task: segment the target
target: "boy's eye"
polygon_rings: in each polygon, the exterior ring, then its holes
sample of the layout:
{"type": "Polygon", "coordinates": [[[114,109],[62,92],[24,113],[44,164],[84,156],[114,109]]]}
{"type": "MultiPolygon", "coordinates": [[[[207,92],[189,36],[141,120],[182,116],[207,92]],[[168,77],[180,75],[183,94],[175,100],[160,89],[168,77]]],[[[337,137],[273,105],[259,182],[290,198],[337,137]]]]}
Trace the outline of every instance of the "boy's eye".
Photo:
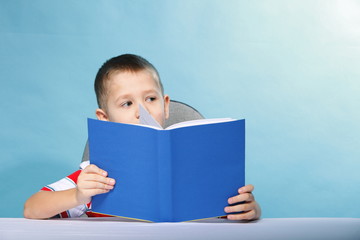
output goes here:
{"type": "Polygon", "coordinates": [[[149,97],[147,98],[146,99],[147,102],[152,102],[156,100],[156,97],[149,97]]]}
{"type": "Polygon", "coordinates": [[[124,107],[129,107],[133,104],[132,103],[131,101],[129,101],[122,103],[121,106],[124,107]]]}

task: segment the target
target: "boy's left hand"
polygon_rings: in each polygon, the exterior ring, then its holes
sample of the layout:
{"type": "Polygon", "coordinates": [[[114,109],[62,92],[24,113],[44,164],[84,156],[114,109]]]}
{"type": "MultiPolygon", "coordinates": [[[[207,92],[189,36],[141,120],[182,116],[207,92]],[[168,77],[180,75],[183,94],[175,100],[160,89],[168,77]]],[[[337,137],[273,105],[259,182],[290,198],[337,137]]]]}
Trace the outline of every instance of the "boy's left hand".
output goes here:
{"type": "Polygon", "coordinates": [[[261,212],[260,206],[258,204],[255,200],[253,195],[252,192],[254,190],[254,186],[250,184],[245,186],[238,189],[238,191],[239,195],[237,195],[228,199],[228,203],[231,204],[235,204],[237,205],[229,206],[225,207],[224,211],[227,213],[235,213],[233,214],[228,214],[227,217],[230,220],[255,220],[260,218],[261,212]]]}

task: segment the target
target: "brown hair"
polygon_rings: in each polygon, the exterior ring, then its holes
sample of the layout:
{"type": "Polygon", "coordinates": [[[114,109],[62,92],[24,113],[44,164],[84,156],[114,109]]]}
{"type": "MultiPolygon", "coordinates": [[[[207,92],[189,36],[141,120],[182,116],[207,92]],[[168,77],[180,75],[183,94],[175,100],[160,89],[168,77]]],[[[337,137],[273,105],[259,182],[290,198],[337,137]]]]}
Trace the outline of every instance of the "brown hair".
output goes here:
{"type": "Polygon", "coordinates": [[[124,54],[119,56],[112,58],[106,61],[98,71],[95,80],[94,86],[98,104],[99,108],[106,109],[106,100],[108,91],[106,82],[110,77],[111,74],[117,71],[125,71],[136,72],[144,70],[148,70],[154,73],[154,80],[158,82],[162,95],[164,95],[164,90],[158,72],[154,66],[149,62],[145,59],[139,56],[131,54],[124,54]]]}

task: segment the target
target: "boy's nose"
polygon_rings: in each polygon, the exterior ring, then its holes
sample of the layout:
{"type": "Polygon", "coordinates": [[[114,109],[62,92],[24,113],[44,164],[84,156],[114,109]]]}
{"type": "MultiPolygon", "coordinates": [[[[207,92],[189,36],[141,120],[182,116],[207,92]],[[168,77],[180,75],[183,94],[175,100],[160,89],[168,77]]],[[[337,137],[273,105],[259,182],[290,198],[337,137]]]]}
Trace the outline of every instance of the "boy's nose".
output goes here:
{"type": "Polygon", "coordinates": [[[140,117],[140,110],[138,106],[135,114],[136,119],[139,119],[140,117]]]}
{"type": "Polygon", "coordinates": [[[136,115],[135,115],[137,119],[140,119],[140,111],[141,113],[140,108],[141,108],[146,111],[150,114],[150,112],[148,108],[144,105],[142,104],[138,104],[138,106],[136,110],[136,114],[135,112],[136,115]]]}
{"type": "Polygon", "coordinates": [[[146,109],[146,111],[149,111],[144,105],[140,103],[141,104],[137,104],[137,107],[135,115],[136,119],[139,119],[140,117],[140,108],[146,109]]]}

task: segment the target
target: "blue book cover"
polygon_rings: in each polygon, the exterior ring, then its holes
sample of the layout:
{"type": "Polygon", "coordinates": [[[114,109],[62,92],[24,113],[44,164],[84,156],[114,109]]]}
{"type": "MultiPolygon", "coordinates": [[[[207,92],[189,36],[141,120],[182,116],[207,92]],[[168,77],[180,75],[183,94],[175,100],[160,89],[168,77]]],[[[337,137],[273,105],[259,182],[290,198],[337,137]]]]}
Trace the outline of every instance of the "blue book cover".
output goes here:
{"type": "Polygon", "coordinates": [[[213,120],[192,121],[190,126],[178,126],[171,129],[160,129],[139,125],[125,124],[88,119],[88,127],[90,158],[90,162],[107,171],[109,176],[116,180],[115,188],[108,193],[97,195],[92,198],[92,211],[109,215],[156,222],[177,222],[208,218],[226,215],[223,208],[228,205],[227,198],[237,195],[237,189],[245,185],[245,120],[228,120],[217,122],[213,120]]]}

